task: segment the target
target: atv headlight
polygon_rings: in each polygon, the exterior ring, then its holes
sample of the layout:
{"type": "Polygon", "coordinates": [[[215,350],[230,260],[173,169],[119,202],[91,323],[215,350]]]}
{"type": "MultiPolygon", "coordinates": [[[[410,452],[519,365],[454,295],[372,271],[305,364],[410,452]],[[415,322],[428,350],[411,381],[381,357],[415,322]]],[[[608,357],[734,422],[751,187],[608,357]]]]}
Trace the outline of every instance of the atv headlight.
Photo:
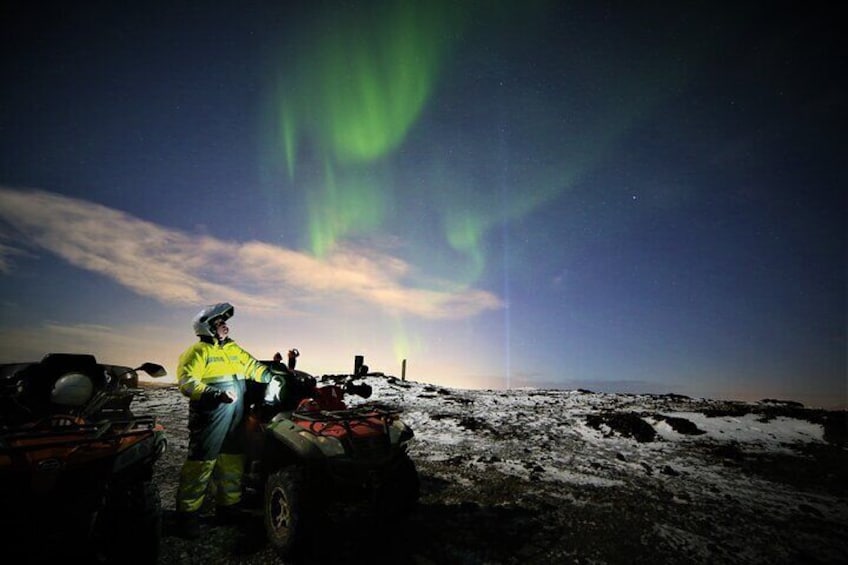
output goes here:
{"type": "Polygon", "coordinates": [[[405,443],[412,439],[414,435],[412,429],[400,420],[394,420],[389,428],[391,445],[397,445],[405,443]]]}
{"type": "Polygon", "coordinates": [[[335,438],[324,436],[317,436],[305,431],[300,431],[299,435],[318,446],[325,456],[330,457],[345,455],[345,450],[341,441],[335,438]]]}
{"type": "Polygon", "coordinates": [[[94,388],[93,382],[90,377],[84,374],[75,372],[65,374],[56,380],[51,391],[50,396],[52,402],[61,406],[72,407],[79,407],[85,405],[92,396],[94,388]]]}

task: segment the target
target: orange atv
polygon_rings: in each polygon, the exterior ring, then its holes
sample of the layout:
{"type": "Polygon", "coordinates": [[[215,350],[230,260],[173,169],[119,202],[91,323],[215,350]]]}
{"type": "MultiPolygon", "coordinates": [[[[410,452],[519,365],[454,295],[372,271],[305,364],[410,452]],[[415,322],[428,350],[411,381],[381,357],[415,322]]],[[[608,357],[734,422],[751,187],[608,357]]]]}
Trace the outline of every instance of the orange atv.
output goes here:
{"type": "Polygon", "coordinates": [[[77,558],[89,563],[157,563],[161,536],[161,506],[157,485],[152,481],[153,467],[167,446],[163,428],[152,416],[134,415],[129,407],[138,391],[138,370],[155,377],[166,375],[162,366],[147,362],[137,368],[100,364],[89,354],[48,354],[39,362],[0,365],[0,498],[4,507],[0,519],[0,542],[4,555],[17,557],[23,562],[41,562],[51,558],[77,558]]]}
{"type": "Polygon", "coordinates": [[[247,494],[261,505],[267,539],[283,560],[295,556],[312,534],[321,529],[333,510],[362,511],[394,523],[411,512],[419,497],[419,477],[407,450],[414,431],[400,419],[401,409],[371,402],[349,407],[344,398],[349,393],[369,399],[372,387],[354,380],[370,375],[360,356],[356,356],[354,375],[324,375],[321,384],[309,374],[295,369],[297,350],[291,350],[287,367],[278,361],[264,361],[282,382],[275,393],[271,384],[266,387],[261,398],[254,396],[247,424],[248,450],[247,494]]]}

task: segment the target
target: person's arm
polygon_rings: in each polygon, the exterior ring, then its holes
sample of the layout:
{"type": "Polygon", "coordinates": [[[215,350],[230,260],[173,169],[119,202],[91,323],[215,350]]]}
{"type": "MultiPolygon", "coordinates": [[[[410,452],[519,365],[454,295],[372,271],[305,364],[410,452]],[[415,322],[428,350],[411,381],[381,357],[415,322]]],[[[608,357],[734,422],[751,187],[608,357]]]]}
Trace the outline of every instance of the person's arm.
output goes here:
{"type": "Polygon", "coordinates": [[[239,357],[244,369],[245,378],[258,382],[267,384],[271,381],[273,373],[268,367],[256,359],[244,349],[239,346],[239,357]]]}
{"type": "Polygon", "coordinates": [[[286,393],[287,388],[284,371],[273,370],[257,360],[245,350],[239,347],[240,351],[239,355],[244,368],[245,378],[258,382],[267,384],[264,399],[265,402],[275,402],[281,400],[286,393]]]}
{"type": "Polygon", "coordinates": [[[177,379],[180,391],[192,400],[198,400],[206,387],[201,379],[206,365],[206,356],[203,348],[200,343],[196,343],[187,349],[180,357],[177,369],[177,379]]]}

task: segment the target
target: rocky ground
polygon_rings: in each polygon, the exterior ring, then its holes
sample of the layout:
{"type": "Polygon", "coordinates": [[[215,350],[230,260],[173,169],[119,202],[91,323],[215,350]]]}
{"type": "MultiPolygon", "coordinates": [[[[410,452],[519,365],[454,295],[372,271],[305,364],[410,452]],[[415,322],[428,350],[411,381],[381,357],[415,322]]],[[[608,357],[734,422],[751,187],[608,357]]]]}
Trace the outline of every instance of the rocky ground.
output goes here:
{"type": "MultiPolygon", "coordinates": [[[[338,516],[316,532],[303,561],[311,563],[412,563],[416,564],[605,563],[848,563],[848,460],[845,413],[809,410],[792,403],[767,402],[751,404],[695,400],[671,395],[659,397],[593,394],[586,391],[457,391],[385,379],[375,386],[375,392],[406,408],[405,419],[417,430],[412,453],[421,477],[422,498],[406,524],[386,525],[368,517],[338,516]]],[[[175,388],[149,388],[136,407],[156,414],[167,429],[170,443],[166,457],[157,464],[157,478],[166,515],[161,563],[282,563],[265,541],[260,514],[248,516],[238,525],[218,526],[210,516],[201,539],[193,542],[176,537],[172,523],[176,482],[187,445],[186,404],[175,388]]]]}

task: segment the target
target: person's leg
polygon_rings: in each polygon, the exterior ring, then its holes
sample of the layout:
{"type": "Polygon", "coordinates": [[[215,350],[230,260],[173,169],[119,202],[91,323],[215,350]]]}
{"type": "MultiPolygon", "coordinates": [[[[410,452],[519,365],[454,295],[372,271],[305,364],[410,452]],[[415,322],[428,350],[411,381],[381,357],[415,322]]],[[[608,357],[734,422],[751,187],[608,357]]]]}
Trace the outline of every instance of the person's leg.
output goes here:
{"type": "Polygon", "coordinates": [[[213,476],[216,462],[222,446],[231,426],[234,410],[232,404],[222,404],[212,409],[207,409],[199,402],[191,401],[189,405],[189,436],[188,457],[182,468],[177,493],[176,510],[181,529],[186,537],[195,537],[199,532],[198,512],[202,508],[209,480],[213,476]]]}
{"type": "Polygon", "coordinates": [[[245,390],[245,384],[242,380],[235,385],[238,399],[233,405],[232,419],[221,449],[213,475],[213,479],[217,488],[216,498],[217,512],[224,520],[232,518],[242,499],[245,460],[244,451],[244,406],[242,401],[245,390]]]}

